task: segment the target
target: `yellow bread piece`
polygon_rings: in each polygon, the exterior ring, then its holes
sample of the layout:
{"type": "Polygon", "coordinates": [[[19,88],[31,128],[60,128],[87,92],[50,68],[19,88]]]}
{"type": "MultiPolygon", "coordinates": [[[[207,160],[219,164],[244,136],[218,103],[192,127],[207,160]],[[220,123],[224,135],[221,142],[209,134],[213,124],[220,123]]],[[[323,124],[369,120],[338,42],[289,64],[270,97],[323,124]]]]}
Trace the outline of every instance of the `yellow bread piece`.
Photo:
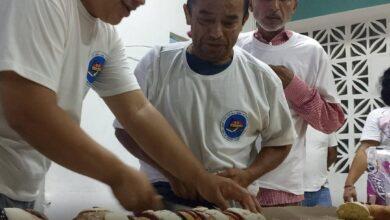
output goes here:
{"type": "Polygon", "coordinates": [[[369,209],[364,205],[358,202],[348,202],[346,203],[341,205],[337,210],[337,214],[340,219],[349,220],[369,220],[373,219],[370,215],[369,209]]]}

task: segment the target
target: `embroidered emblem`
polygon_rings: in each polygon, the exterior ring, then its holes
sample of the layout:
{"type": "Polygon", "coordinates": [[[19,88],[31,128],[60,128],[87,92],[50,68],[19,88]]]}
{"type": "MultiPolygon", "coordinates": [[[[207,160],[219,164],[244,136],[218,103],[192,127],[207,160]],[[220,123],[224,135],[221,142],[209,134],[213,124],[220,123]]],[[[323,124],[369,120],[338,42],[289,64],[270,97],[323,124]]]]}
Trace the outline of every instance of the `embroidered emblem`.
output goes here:
{"type": "Polygon", "coordinates": [[[100,72],[102,72],[103,69],[106,61],[106,56],[102,53],[98,52],[93,54],[91,59],[88,65],[88,68],[87,81],[89,84],[93,84],[97,77],[100,72]]]}
{"type": "Polygon", "coordinates": [[[232,141],[238,141],[245,131],[246,131],[248,123],[248,117],[246,113],[242,111],[232,111],[228,113],[223,117],[223,118],[220,125],[221,131],[224,137],[229,140],[232,141]]]}

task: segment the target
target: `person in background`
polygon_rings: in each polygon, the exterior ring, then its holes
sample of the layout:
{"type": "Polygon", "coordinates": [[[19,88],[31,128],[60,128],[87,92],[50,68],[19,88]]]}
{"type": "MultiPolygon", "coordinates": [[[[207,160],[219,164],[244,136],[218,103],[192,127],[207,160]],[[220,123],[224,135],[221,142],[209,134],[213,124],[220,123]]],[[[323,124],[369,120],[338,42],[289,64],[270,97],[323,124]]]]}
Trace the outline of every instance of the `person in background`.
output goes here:
{"type": "Polygon", "coordinates": [[[345,118],[342,108],[338,99],[335,83],[332,75],[329,57],[318,42],[308,37],[286,29],[285,24],[290,20],[298,5],[298,0],[251,0],[251,9],[258,26],[257,30],[240,35],[237,44],[260,60],[270,65],[282,81],[285,95],[289,104],[298,137],[285,161],[276,169],[261,177],[257,182],[259,189],[258,198],[262,206],[275,206],[300,205],[304,198],[303,178],[305,155],[305,138],[306,128],[308,124],[320,131],[328,134],[334,132],[344,124],[345,118]]]}
{"type": "MultiPolygon", "coordinates": [[[[148,53],[137,66],[135,74],[144,92],[149,100],[168,120],[208,171],[232,179],[242,186],[247,187],[256,179],[278,166],[286,157],[295,138],[295,131],[281,82],[270,67],[241,49],[234,46],[244,23],[248,17],[248,0],[188,0],[184,7],[187,22],[191,27],[192,42],[181,43],[158,47],[148,53]],[[261,135],[263,148],[260,154],[256,152],[255,140],[261,135]]],[[[213,204],[201,202],[181,181],[176,181],[167,170],[159,168],[152,158],[146,157],[129,135],[123,130],[119,124],[115,123],[117,137],[127,149],[141,160],[141,170],[147,173],[158,193],[163,196],[166,203],[171,211],[188,207],[205,206],[212,208],[213,204]]],[[[176,163],[178,167],[185,164],[176,163]]]]}
{"type": "Polygon", "coordinates": [[[360,140],[360,145],[354,158],[347,177],[344,188],[344,193],[343,197],[345,202],[348,202],[352,200],[357,201],[357,193],[354,185],[356,182],[364,172],[366,170],[368,171],[367,188],[367,201],[369,204],[390,205],[390,106],[390,68],[383,73],[381,80],[381,97],[386,106],[385,107],[373,110],[368,116],[365,123],[360,140]]]}
{"type": "Polygon", "coordinates": [[[100,181],[108,185],[124,208],[133,211],[159,208],[161,201],[144,175],[128,166],[86,134],[80,127],[80,116],[84,97],[91,88],[97,92],[115,115],[146,153],[165,169],[205,199],[216,204],[222,208],[226,208],[227,199],[237,200],[245,204],[255,204],[248,191],[229,179],[209,174],[204,168],[157,110],[148,102],[141,91],[135,76],[131,73],[124,46],[114,26],[142,4],[145,0],[36,0],[1,0],[0,5],[0,177],[0,208],[17,207],[25,209],[32,208],[38,193],[38,187],[44,178],[52,160],[67,168],[100,181]]]}
{"type": "Polygon", "coordinates": [[[328,135],[318,131],[309,126],[306,135],[306,157],[304,169],[304,180],[305,194],[304,192],[305,199],[303,202],[303,206],[311,207],[316,206],[331,207],[332,205],[330,190],[329,191],[328,175],[329,167],[336,162],[337,156],[337,142],[336,135],[333,133],[328,135]]]}

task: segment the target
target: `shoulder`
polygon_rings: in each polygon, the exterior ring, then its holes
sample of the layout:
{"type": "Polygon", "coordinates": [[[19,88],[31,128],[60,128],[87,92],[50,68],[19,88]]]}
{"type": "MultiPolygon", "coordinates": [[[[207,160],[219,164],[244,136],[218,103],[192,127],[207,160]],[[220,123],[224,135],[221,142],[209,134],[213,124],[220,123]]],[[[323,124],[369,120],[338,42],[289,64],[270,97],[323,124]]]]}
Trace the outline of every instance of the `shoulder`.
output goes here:
{"type": "Polygon", "coordinates": [[[280,83],[280,80],[271,68],[267,64],[260,60],[255,57],[245,50],[241,48],[236,46],[235,48],[234,46],[234,52],[235,52],[238,64],[244,68],[245,68],[245,71],[252,73],[256,76],[255,77],[260,79],[268,84],[272,84],[276,85],[280,83]]]}
{"type": "Polygon", "coordinates": [[[390,108],[388,107],[383,107],[385,108],[380,108],[372,110],[369,114],[368,117],[373,118],[377,118],[378,116],[378,118],[384,115],[389,115],[390,113],[390,108]]]}
{"type": "Polygon", "coordinates": [[[307,48],[308,49],[320,51],[324,51],[323,48],[320,43],[316,40],[310,37],[299,33],[293,32],[292,40],[293,40],[296,45],[307,48]]]}
{"type": "Polygon", "coordinates": [[[180,42],[178,43],[173,43],[165,45],[155,46],[142,58],[139,64],[140,65],[145,65],[143,66],[151,65],[152,63],[159,64],[157,63],[162,63],[166,64],[174,61],[175,57],[182,57],[177,55],[183,53],[184,49],[191,43],[189,42],[180,42]]]}
{"type": "Polygon", "coordinates": [[[185,48],[190,45],[191,42],[189,41],[185,41],[187,42],[182,42],[172,43],[161,46],[160,47],[160,53],[163,54],[168,54],[182,52],[184,48],[185,48]]]}
{"type": "Polygon", "coordinates": [[[254,31],[250,31],[252,32],[241,33],[238,38],[236,44],[238,46],[242,47],[242,46],[247,44],[251,42],[252,37],[254,33],[254,31]]]}

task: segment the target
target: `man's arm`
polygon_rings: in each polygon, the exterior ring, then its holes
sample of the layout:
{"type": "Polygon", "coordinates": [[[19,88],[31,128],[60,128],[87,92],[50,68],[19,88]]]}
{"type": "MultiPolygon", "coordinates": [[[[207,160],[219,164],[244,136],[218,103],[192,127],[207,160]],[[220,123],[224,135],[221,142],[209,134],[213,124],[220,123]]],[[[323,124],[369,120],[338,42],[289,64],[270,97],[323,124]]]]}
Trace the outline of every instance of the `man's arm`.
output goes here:
{"type": "Polygon", "coordinates": [[[123,206],[130,210],[141,210],[151,208],[156,208],[158,201],[156,196],[152,188],[144,176],[127,166],[111,153],[99,145],[86,135],[76,123],[57,104],[57,98],[54,92],[42,86],[21,77],[13,72],[0,72],[0,100],[9,126],[13,129],[25,140],[38,151],[47,157],[59,164],[74,171],[101,181],[109,185],[123,206]]]}
{"type": "Polygon", "coordinates": [[[244,189],[229,179],[215,176],[206,172],[203,167],[188,148],[177,135],[173,129],[157,110],[149,103],[140,90],[104,98],[108,106],[125,129],[148,156],[159,164],[159,165],[185,184],[197,190],[202,197],[224,209],[228,207],[226,199],[231,199],[240,202],[244,207],[253,211],[258,211],[260,207],[255,198],[250,195],[248,191],[244,189]]]}
{"type": "Polygon", "coordinates": [[[230,178],[234,180],[242,186],[247,187],[254,181],[260,178],[260,177],[278,167],[285,159],[288,155],[291,149],[292,145],[285,145],[287,146],[269,147],[262,147],[261,151],[258,154],[255,160],[249,167],[245,169],[241,169],[231,168],[226,170],[219,174],[219,175],[230,178]]]}
{"type": "Polygon", "coordinates": [[[339,104],[327,102],[320,94],[316,88],[310,88],[305,82],[300,79],[289,69],[283,66],[271,66],[271,67],[282,81],[286,97],[289,102],[291,107],[306,121],[314,128],[325,133],[329,134],[340,128],[346,121],[341,105],[339,104]]]}
{"type": "Polygon", "coordinates": [[[347,178],[345,182],[344,191],[344,202],[348,202],[353,198],[354,201],[357,201],[357,197],[356,192],[354,185],[367,168],[367,156],[365,152],[369,147],[379,146],[379,142],[375,141],[367,140],[366,141],[362,141],[360,146],[356,153],[349,171],[347,178]]]}
{"type": "Polygon", "coordinates": [[[337,146],[332,146],[334,147],[328,147],[327,164],[327,169],[329,170],[330,167],[336,162],[337,158],[337,146]]]}
{"type": "Polygon", "coordinates": [[[127,132],[123,129],[119,128],[115,128],[115,134],[120,143],[134,156],[148,164],[156,169],[164,175],[170,182],[172,189],[177,196],[187,199],[196,199],[197,195],[196,190],[192,189],[194,188],[187,187],[170,173],[164,169],[160,166],[144,152],[127,132]]]}

